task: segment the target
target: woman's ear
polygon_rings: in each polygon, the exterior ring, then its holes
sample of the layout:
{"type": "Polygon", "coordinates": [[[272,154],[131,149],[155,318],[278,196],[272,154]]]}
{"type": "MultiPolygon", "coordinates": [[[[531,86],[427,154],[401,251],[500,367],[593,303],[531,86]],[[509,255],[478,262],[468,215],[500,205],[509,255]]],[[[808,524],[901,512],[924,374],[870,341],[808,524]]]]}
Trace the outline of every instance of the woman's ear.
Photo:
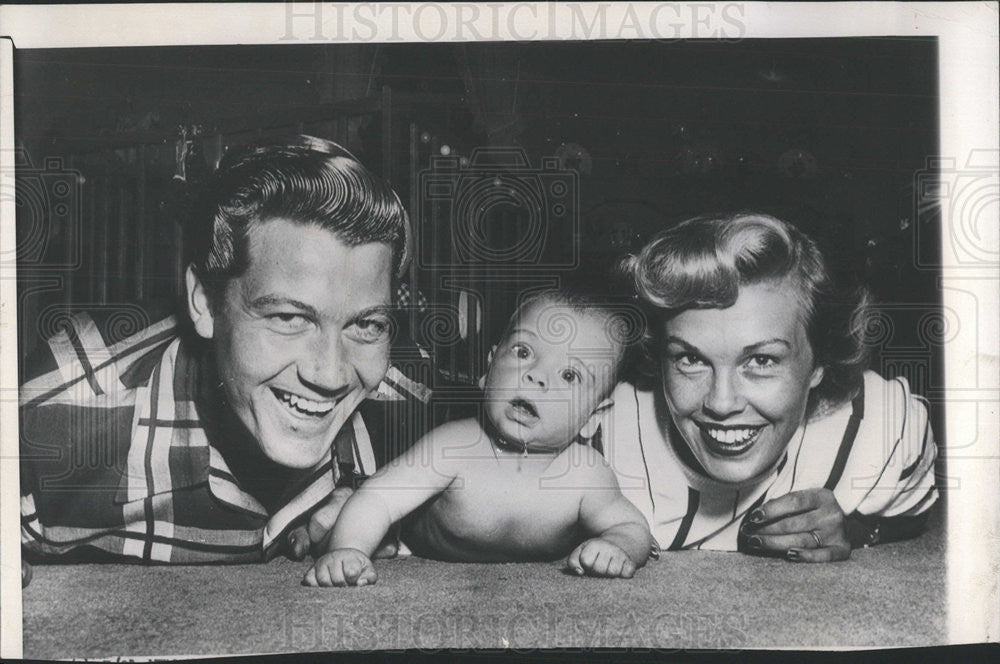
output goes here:
{"type": "Polygon", "coordinates": [[[812,374],[810,378],[810,383],[809,385],[810,389],[816,388],[822,381],[825,374],[824,367],[820,366],[816,366],[813,370],[812,374]]]}
{"type": "Polygon", "coordinates": [[[198,335],[206,339],[211,339],[214,334],[214,319],[211,309],[209,298],[203,283],[194,272],[193,266],[189,265],[185,274],[188,310],[195,329],[198,335]]]}
{"type": "Polygon", "coordinates": [[[590,439],[595,435],[600,424],[603,418],[604,411],[615,405],[613,399],[609,397],[600,402],[596,407],[580,431],[580,436],[585,439],[590,439]]]}

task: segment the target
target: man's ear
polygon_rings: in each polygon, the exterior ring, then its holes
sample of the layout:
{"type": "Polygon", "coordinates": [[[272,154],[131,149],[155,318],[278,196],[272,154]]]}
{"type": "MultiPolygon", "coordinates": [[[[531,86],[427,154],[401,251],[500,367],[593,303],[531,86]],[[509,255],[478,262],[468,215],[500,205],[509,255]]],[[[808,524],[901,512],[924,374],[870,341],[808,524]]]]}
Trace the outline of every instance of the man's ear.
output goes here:
{"type": "Polygon", "coordinates": [[[597,429],[601,422],[604,412],[614,405],[614,400],[609,397],[600,402],[595,408],[591,415],[580,431],[580,436],[586,439],[592,438],[596,433],[597,429]]]}
{"type": "Polygon", "coordinates": [[[214,318],[212,314],[209,297],[204,285],[194,272],[193,267],[189,265],[185,274],[188,310],[195,329],[198,335],[206,339],[211,339],[214,334],[214,318]]]}

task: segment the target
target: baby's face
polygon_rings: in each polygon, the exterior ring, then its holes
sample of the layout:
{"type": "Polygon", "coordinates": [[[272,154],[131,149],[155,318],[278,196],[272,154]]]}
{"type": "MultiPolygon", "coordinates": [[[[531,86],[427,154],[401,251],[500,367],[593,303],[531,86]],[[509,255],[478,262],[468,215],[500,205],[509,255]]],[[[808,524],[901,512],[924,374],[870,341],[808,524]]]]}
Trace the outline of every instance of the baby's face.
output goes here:
{"type": "Polygon", "coordinates": [[[560,451],[568,446],[613,386],[615,365],[622,351],[620,344],[612,339],[608,316],[600,311],[577,311],[566,305],[543,298],[523,308],[507,335],[495,350],[485,381],[487,416],[504,439],[533,451],[560,451]]]}

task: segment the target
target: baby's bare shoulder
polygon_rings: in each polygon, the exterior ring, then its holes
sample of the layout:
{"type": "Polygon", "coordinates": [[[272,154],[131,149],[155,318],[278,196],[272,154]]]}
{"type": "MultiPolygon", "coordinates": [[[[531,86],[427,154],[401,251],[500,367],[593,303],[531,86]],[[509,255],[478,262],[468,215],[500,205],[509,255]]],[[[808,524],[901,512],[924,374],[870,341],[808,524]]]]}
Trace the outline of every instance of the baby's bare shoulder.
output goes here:
{"type": "Polygon", "coordinates": [[[480,449],[486,440],[485,434],[477,420],[470,418],[457,420],[440,425],[425,435],[420,444],[428,449],[429,453],[439,459],[461,459],[483,454],[480,449]]]}
{"type": "Polygon", "coordinates": [[[596,450],[588,446],[574,443],[562,452],[563,462],[559,464],[553,464],[553,468],[562,471],[565,481],[576,484],[582,481],[587,482],[581,486],[594,487],[617,487],[617,481],[613,471],[603,456],[596,450]]]}

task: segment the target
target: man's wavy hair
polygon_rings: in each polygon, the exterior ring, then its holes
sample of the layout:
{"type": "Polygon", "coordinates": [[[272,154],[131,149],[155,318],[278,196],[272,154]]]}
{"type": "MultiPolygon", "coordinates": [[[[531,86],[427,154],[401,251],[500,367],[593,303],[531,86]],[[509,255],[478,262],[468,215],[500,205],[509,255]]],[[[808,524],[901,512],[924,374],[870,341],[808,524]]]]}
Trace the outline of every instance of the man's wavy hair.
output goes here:
{"type": "MultiPolygon", "coordinates": [[[[813,240],[788,223],[764,214],[743,212],[729,215],[694,217],[654,236],[637,256],[628,257],[623,266],[633,279],[640,299],[649,309],[650,325],[645,339],[646,351],[651,357],[657,357],[661,348],[662,321],[690,308],[725,308],[734,305],[742,285],[786,281],[791,284],[806,315],[805,326],[816,364],[824,368],[824,378],[810,395],[809,409],[812,413],[817,406],[838,404],[850,399],[861,387],[863,373],[868,365],[868,349],[862,340],[870,299],[866,288],[843,291],[835,284],[823,254],[813,240]]],[[[646,364],[658,370],[659,360],[646,364]]]]}
{"type": "Polygon", "coordinates": [[[365,168],[350,152],[333,142],[306,136],[297,136],[280,142],[257,144],[227,153],[195,204],[185,227],[185,241],[188,263],[212,295],[217,297],[227,281],[240,276],[248,267],[248,242],[250,235],[261,223],[277,218],[328,229],[349,247],[375,242],[383,242],[392,245],[395,274],[400,275],[408,263],[410,234],[407,214],[399,198],[389,185],[365,168]]]}

